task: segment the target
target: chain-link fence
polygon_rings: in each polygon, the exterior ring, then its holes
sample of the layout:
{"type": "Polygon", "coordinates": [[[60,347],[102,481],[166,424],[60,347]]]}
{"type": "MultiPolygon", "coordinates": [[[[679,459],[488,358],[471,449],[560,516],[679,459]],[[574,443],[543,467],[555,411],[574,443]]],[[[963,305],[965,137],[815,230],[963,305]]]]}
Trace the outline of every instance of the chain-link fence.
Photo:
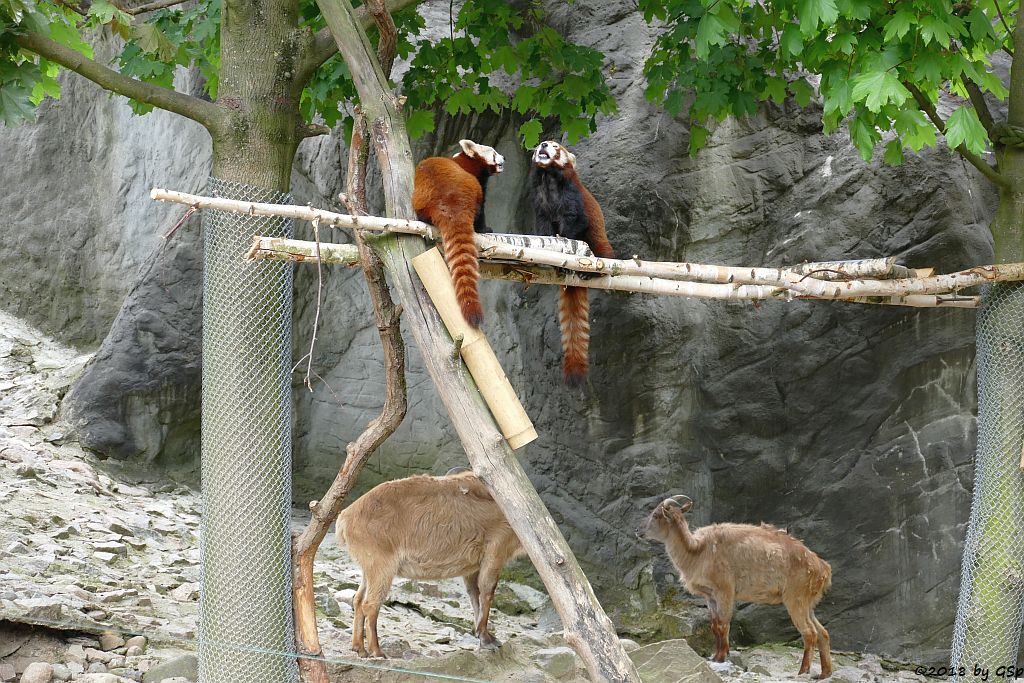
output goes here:
{"type": "MultiPolygon", "coordinates": [[[[292,237],[293,227],[291,219],[244,216],[206,210],[203,217],[204,247],[203,371],[202,380],[202,465],[203,511],[201,529],[202,586],[200,616],[200,680],[209,683],[275,683],[296,680],[292,621],[290,559],[291,439],[291,382],[292,264],[266,261],[250,263],[243,261],[255,235],[292,237]]],[[[290,195],[210,178],[209,195],[265,203],[291,203],[290,195]]]]}
{"type": "Polygon", "coordinates": [[[961,590],[952,646],[952,663],[955,675],[962,666],[971,679],[976,667],[993,671],[999,666],[1012,666],[1017,660],[1024,605],[1024,475],[1020,468],[1024,438],[1024,283],[993,284],[985,294],[977,325],[977,365],[979,393],[978,434],[973,502],[963,558],[961,590]]]}

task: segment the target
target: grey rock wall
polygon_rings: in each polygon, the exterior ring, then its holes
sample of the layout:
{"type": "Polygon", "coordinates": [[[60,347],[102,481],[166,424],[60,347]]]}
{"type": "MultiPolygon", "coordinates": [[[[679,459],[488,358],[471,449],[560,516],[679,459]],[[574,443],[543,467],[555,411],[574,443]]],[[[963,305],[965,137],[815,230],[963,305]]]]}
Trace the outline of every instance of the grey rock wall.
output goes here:
{"type": "MultiPolygon", "coordinates": [[[[658,598],[670,613],[679,606],[671,568],[661,549],[641,546],[631,532],[651,506],[667,494],[687,493],[697,501],[693,521],[765,521],[786,527],[833,564],[834,586],[819,610],[838,650],[860,648],[917,661],[943,661],[950,637],[971,483],[975,401],[972,312],[806,302],[747,304],[597,292],[592,294],[592,378],[586,390],[571,393],[561,385],[555,290],[484,282],[485,329],[541,435],[520,452],[522,462],[622,629],[639,636],[668,635],[677,625],[654,614],[658,598]]],[[[181,213],[146,197],[151,185],[197,189],[208,171],[208,143],[195,127],[155,113],[139,120],[90,86],[75,80],[62,102],[47,107],[38,125],[0,133],[3,158],[24,160],[0,169],[0,228],[10,248],[0,258],[0,307],[100,352],[65,404],[89,447],[117,456],[186,466],[196,458],[199,315],[198,225],[187,226],[165,246],[158,237],[181,213]]],[[[844,134],[823,137],[815,115],[790,107],[766,109],[754,120],[721,124],[697,160],[687,157],[687,127],[644,101],[641,69],[653,36],[629,3],[581,0],[551,4],[554,23],[571,38],[605,51],[620,111],[577,147],[581,175],[605,209],[611,241],[621,256],[731,264],[779,265],[809,260],[901,255],[911,264],[949,270],[990,260],[992,247],[985,228],[995,206],[994,192],[945,149],[927,152],[896,169],[861,162],[844,134]]],[[[296,501],[316,498],[336,471],[346,444],[378,413],[383,393],[379,343],[358,271],[328,270],[315,366],[326,382],[310,395],[295,376],[296,501]]],[[[410,412],[402,426],[370,462],[362,483],[461,464],[464,456],[410,338],[410,412]]],[[[449,153],[461,136],[497,146],[507,159],[507,171],[490,185],[487,220],[497,231],[530,225],[526,156],[516,140],[517,121],[445,119],[435,135],[416,144],[418,155],[449,153]]],[[[346,152],[335,137],[304,142],[295,166],[292,187],[298,201],[334,208],[346,152]]],[[[760,640],[796,637],[781,607],[747,607],[737,615],[737,636],[760,640]]],[[[314,271],[301,267],[296,276],[295,357],[307,352],[313,313],[314,271]]],[[[428,5],[431,21],[447,27],[447,7],[428,5]]]]}

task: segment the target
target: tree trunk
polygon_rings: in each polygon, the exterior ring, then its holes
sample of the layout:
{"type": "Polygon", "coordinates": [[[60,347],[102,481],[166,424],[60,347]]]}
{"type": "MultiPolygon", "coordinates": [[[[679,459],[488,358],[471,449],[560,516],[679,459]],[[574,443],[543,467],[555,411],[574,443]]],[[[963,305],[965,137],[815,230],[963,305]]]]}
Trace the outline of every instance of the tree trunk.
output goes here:
{"type": "MultiPolygon", "coordinates": [[[[973,675],[975,664],[984,667],[1016,663],[1020,644],[1021,612],[1024,607],[1024,474],[1020,466],[1024,441],[1024,297],[1024,284],[1014,282],[992,284],[984,294],[977,324],[978,408],[978,437],[971,519],[964,547],[961,593],[953,640],[952,663],[955,671],[964,666],[967,678],[973,675]]],[[[1000,201],[991,226],[995,247],[994,263],[1008,263],[1024,256],[1024,150],[1006,146],[999,151],[999,173],[1009,182],[1000,189],[1000,201]]],[[[1008,124],[1024,126],[1024,64],[1015,61],[1011,70],[1011,92],[1008,124]]],[[[1019,48],[1024,47],[1020,27],[1020,16],[1015,38],[1019,48]]]]}
{"type": "MultiPolygon", "coordinates": [[[[291,362],[292,266],[244,263],[253,234],[268,229],[278,236],[292,236],[292,221],[209,213],[204,218],[204,273],[202,438],[203,511],[201,545],[203,570],[199,662],[200,680],[246,683],[296,680],[291,600],[290,543],[291,474],[291,362]]],[[[218,104],[225,113],[210,130],[213,140],[213,189],[222,196],[280,203],[288,200],[291,167],[300,136],[298,102],[302,84],[295,84],[295,66],[301,56],[303,33],[298,30],[297,3],[292,0],[227,0],[222,7],[221,62],[218,104]]]]}

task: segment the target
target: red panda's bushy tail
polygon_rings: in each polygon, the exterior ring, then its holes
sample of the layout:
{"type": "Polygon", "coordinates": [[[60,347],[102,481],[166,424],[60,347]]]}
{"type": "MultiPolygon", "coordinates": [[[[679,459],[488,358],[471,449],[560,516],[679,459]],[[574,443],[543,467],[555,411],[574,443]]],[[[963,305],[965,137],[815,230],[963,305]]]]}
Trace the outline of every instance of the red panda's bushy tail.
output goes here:
{"type": "Polygon", "coordinates": [[[484,317],[478,289],[479,271],[477,252],[474,237],[473,216],[466,217],[462,216],[453,217],[445,212],[435,217],[436,225],[441,231],[445,255],[451,274],[457,300],[464,318],[469,325],[479,328],[483,322],[484,317]]]}
{"type": "Polygon", "coordinates": [[[479,327],[483,321],[483,313],[478,291],[479,270],[474,235],[474,220],[483,200],[483,190],[479,180],[460,166],[455,160],[441,157],[430,157],[421,161],[416,170],[412,203],[418,217],[440,228],[445,255],[451,274],[458,303],[465,319],[472,327],[479,327]]]}
{"type": "Polygon", "coordinates": [[[590,333],[588,294],[587,288],[577,287],[563,287],[560,296],[560,323],[563,351],[563,372],[565,383],[572,387],[582,386],[588,371],[588,353],[590,333]]]}

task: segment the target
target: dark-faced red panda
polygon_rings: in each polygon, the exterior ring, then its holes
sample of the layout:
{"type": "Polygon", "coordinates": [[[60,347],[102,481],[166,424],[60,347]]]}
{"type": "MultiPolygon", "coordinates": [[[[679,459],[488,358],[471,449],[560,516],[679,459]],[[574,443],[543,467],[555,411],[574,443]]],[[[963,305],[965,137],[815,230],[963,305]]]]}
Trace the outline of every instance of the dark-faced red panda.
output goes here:
{"type": "MultiPolygon", "coordinates": [[[[602,210],[593,195],[585,188],[575,170],[575,156],[559,143],[547,140],[537,146],[532,157],[536,232],[541,235],[558,236],[585,241],[597,257],[614,258],[614,252],[607,238],[602,210]]],[[[588,297],[586,288],[563,287],[560,299],[560,322],[563,351],[563,374],[567,384],[578,387],[585,379],[588,368],[589,327],[588,297]]]]}
{"type": "Polygon", "coordinates": [[[461,151],[451,158],[439,157],[426,158],[416,167],[412,203],[420,220],[430,223],[440,229],[445,255],[450,269],[458,303],[466,322],[475,327],[480,327],[484,317],[478,291],[479,269],[473,232],[488,232],[484,216],[484,207],[487,179],[503,170],[504,158],[492,148],[469,140],[460,140],[461,151]]]}

